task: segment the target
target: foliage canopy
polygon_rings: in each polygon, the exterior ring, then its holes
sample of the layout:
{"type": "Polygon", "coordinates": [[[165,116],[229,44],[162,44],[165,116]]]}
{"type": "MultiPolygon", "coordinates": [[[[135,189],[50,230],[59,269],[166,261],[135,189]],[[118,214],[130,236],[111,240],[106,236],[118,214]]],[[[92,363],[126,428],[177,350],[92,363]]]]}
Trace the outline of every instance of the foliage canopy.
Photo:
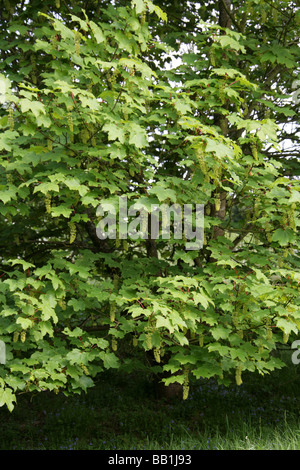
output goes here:
{"type": "Polygon", "coordinates": [[[293,1],[261,1],[177,2],[141,0],[108,2],[98,1],[5,1],[1,20],[0,97],[0,245],[1,249],[0,318],[0,337],[6,344],[6,363],[0,366],[0,403],[12,410],[19,392],[51,390],[77,394],[90,388],[103,369],[120,368],[129,371],[149,367],[156,373],[168,372],[165,383],[180,382],[186,399],[189,377],[216,377],[225,383],[235,378],[239,385],[244,370],[268,373],[283,364],[272,355],[277,343],[287,343],[300,329],[299,296],[299,184],[297,118],[299,100],[297,91],[299,11],[293,1]],[[120,196],[126,196],[130,205],[137,201],[148,211],[151,204],[205,204],[205,241],[202,250],[185,250],[185,239],[133,239],[100,240],[97,235],[97,208],[104,199],[116,205],[120,196]]]}

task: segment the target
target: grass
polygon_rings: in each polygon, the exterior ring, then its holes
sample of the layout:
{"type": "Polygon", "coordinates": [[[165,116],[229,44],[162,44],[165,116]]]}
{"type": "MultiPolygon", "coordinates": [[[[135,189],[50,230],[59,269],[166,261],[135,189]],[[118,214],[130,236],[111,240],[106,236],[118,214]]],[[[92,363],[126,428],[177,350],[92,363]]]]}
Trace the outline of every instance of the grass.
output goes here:
{"type": "Polygon", "coordinates": [[[0,408],[1,431],[0,450],[34,449],[39,450],[221,450],[300,450],[300,418],[299,413],[300,373],[297,366],[292,366],[265,378],[249,375],[241,386],[233,385],[229,387],[221,386],[212,380],[202,380],[192,385],[190,396],[186,401],[176,400],[169,402],[156,399],[151,386],[146,377],[139,374],[128,376],[113,372],[107,372],[95,388],[83,395],[72,397],[42,393],[30,396],[22,394],[14,411],[10,414],[6,408],[0,408]]]}

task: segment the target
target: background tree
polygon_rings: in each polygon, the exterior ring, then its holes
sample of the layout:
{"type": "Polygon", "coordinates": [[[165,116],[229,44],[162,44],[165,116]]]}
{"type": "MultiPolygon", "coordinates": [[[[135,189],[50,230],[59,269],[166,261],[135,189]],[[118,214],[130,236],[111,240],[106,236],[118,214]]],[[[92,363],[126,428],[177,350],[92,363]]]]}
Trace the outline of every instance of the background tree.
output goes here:
{"type": "Polygon", "coordinates": [[[201,5],[193,2],[156,2],[135,0],[108,5],[102,1],[64,2],[4,2],[1,41],[1,136],[0,215],[1,233],[0,336],[7,346],[7,361],[0,369],[0,402],[12,410],[18,393],[26,391],[60,390],[67,394],[85,391],[105,368],[121,368],[128,371],[149,368],[158,374],[167,372],[166,384],[177,382],[183,385],[183,398],[188,397],[189,377],[215,377],[226,384],[234,378],[240,385],[242,371],[257,371],[264,374],[283,364],[271,354],[278,342],[285,343],[299,328],[297,209],[299,204],[297,113],[297,78],[299,13],[294,2],[207,2],[201,5]],[[111,239],[100,240],[97,235],[97,207],[104,199],[117,206],[120,195],[128,197],[129,205],[137,201],[149,212],[152,204],[205,204],[205,233],[203,250],[186,251],[186,240],[145,240],[111,239]],[[173,58],[180,58],[180,65],[172,66],[173,58]]]}

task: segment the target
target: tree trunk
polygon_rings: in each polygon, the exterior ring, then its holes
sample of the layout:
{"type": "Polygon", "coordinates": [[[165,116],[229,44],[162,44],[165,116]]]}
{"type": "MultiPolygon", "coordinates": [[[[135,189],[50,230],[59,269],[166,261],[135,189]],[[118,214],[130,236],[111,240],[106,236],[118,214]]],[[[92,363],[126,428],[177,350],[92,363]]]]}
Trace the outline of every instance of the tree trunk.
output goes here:
{"type": "MultiPolygon", "coordinates": [[[[232,23],[231,16],[231,0],[219,0],[219,23],[220,27],[225,28],[231,28],[232,23]]],[[[215,193],[220,197],[220,207],[218,210],[214,210],[213,216],[223,220],[226,214],[226,199],[227,193],[223,191],[224,192],[219,193],[215,193]]],[[[228,131],[228,120],[221,114],[215,113],[214,124],[221,128],[223,134],[226,136],[228,131]]],[[[213,231],[212,238],[215,239],[220,236],[224,235],[224,230],[218,226],[214,226],[213,231]]]]}
{"type": "MultiPolygon", "coordinates": [[[[161,380],[171,375],[170,373],[157,374],[154,380],[154,387],[156,398],[168,401],[176,399],[182,399],[183,390],[183,386],[177,382],[171,384],[167,387],[161,380]]],[[[231,7],[231,0],[219,0],[219,23],[220,27],[231,28],[232,22],[229,14],[231,7]]],[[[218,210],[214,209],[213,216],[223,220],[226,214],[226,201],[227,193],[224,191],[220,193],[216,192],[216,194],[220,199],[220,207],[218,210]]],[[[228,127],[228,120],[221,114],[215,113],[214,124],[222,129],[223,134],[226,135],[228,127]]],[[[213,230],[212,238],[215,239],[223,235],[224,235],[224,229],[214,225],[213,230]]],[[[147,247],[148,256],[153,256],[157,257],[156,245],[153,246],[148,240],[147,247]]]]}
{"type": "Polygon", "coordinates": [[[232,21],[230,16],[231,10],[231,0],[219,0],[219,24],[221,27],[230,29],[232,24],[232,21]]]}

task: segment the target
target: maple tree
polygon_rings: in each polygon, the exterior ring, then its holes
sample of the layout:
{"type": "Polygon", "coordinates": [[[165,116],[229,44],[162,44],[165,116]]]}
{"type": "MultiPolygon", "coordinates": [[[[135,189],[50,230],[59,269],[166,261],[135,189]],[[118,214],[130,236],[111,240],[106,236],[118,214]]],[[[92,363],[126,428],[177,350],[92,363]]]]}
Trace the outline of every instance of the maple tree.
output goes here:
{"type": "Polygon", "coordinates": [[[297,92],[299,11],[293,1],[221,1],[204,3],[132,0],[109,4],[101,1],[51,2],[5,1],[1,22],[0,97],[0,224],[1,230],[0,339],[6,344],[6,362],[0,366],[0,404],[13,409],[19,392],[51,390],[77,394],[88,389],[103,370],[113,368],[129,371],[149,368],[158,374],[166,372],[165,385],[177,382],[183,386],[183,398],[187,398],[190,378],[215,377],[226,384],[233,380],[241,384],[243,371],[266,373],[284,365],[273,353],[278,343],[287,343],[299,330],[299,184],[297,118],[299,101],[297,92]],[[205,208],[204,247],[198,250],[186,250],[186,239],[129,239],[118,233],[117,239],[100,239],[97,234],[99,204],[105,200],[116,207],[121,195],[150,213],[151,204],[203,204],[205,208]]]}

